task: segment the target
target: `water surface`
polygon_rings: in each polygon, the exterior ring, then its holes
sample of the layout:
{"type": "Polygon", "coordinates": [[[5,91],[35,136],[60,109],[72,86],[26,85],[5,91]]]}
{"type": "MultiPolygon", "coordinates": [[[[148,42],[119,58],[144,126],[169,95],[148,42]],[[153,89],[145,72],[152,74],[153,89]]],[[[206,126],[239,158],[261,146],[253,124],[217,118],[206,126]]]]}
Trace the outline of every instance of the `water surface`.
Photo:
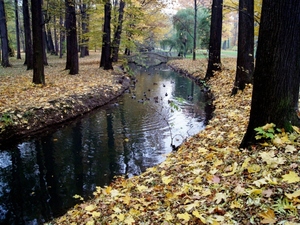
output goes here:
{"type": "Polygon", "coordinates": [[[124,175],[128,177],[140,174],[148,168],[161,163],[172,149],[171,144],[176,147],[182,143],[186,138],[199,132],[204,128],[208,115],[204,112],[207,108],[204,93],[194,83],[163,66],[146,70],[140,67],[134,69],[136,76],[129,91],[111,103],[62,126],[54,130],[50,130],[33,138],[28,138],[8,146],[0,146],[0,224],[40,224],[64,213],[71,207],[79,201],[72,197],[77,194],[89,199],[97,186],[109,185],[115,175],[124,175]]]}

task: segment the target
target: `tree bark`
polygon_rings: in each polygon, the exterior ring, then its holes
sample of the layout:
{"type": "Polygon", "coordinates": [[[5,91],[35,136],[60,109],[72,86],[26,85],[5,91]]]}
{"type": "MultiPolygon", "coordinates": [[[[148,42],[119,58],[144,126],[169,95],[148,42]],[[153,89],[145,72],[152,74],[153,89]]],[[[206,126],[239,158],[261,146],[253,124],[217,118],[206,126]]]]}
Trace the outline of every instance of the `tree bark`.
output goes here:
{"type": "Polygon", "coordinates": [[[111,36],[110,38],[111,32],[110,28],[111,14],[111,4],[109,0],[106,0],[105,6],[104,9],[104,24],[103,31],[102,50],[100,63],[100,67],[102,67],[105,69],[103,70],[108,70],[113,69],[112,63],[111,52],[111,36]]]}
{"type": "Polygon", "coordinates": [[[67,0],[65,1],[66,9],[66,20],[67,40],[67,56],[66,69],[70,70],[69,74],[72,75],[78,74],[79,70],[78,55],[78,50],[77,52],[78,47],[77,40],[76,21],[75,2],[74,0],[67,0]]]}
{"type": "Polygon", "coordinates": [[[21,59],[20,44],[20,35],[19,22],[18,7],[18,0],[16,0],[14,1],[15,11],[15,16],[16,32],[17,52],[17,59],[21,59]]]}
{"type": "Polygon", "coordinates": [[[82,21],[81,25],[82,29],[81,41],[80,52],[80,57],[84,57],[89,55],[88,45],[87,44],[88,40],[85,36],[85,35],[88,31],[88,19],[89,19],[88,15],[86,11],[87,9],[86,4],[82,4],[81,7],[81,13],[82,21]]]}
{"type": "Polygon", "coordinates": [[[197,39],[197,0],[194,0],[194,28],[193,43],[193,60],[196,60],[196,55],[197,39]]]}
{"type": "Polygon", "coordinates": [[[119,49],[121,40],[122,28],[124,14],[125,2],[122,0],[120,0],[119,7],[119,11],[118,9],[119,14],[118,19],[118,24],[115,32],[113,41],[112,46],[112,60],[113,62],[117,62],[118,60],[119,49]]]}
{"type": "Polygon", "coordinates": [[[22,4],[23,12],[23,22],[24,26],[25,42],[25,60],[24,65],[27,65],[27,70],[29,70],[33,69],[33,53],[31,36],[30,19],[28,3],[28,0],[23,0],[23,6],[22,4]]]}
{"type": "Polygon", "coordinates": [[[11,66],[9,62],[9,46],[7,29],[6,16],[5,9],[4,0],[0,0],[0,31],[1,47],[2,51],[1,64],[3,67],[9,67],[11,66]]]}
{"type": "Polygon", "coordinates": [[[64,23],[63,20],[63,16],[64,15],[60,14],[59,25],[60,23],[60,36],[59,47],[60,45],[59,50],[59,58],[62,58],[63,55],[65,51],[64,45],[65,47],[65,32],[63,28],[64,23]]]}
{"type": "Polygon", "coordinates": [[[32,23],[33,48],[33,83],[36,84],[45,84],[44,67],[44,62],[43,57],[45,49],[44,50],[43,39],[43,32],[42,25],[43,27],[41,0],[31,0],[32,23]]]}
{"type": "Polygon", "coordinates": [[[239,0],[239,13],[238,36],[238,47],[237,62],[236,75],[233,89],[231,95],[235,95],[238,90],[244,90],[247,83],[252,83],[252,78],[254,67],[254,0],[239,0]]]}
{"type": "Polygon", "coordinates": [[[55,51],[54,44],[50,28],[48,25],[47,30],[47,43],[48,49],[51,55],[55,55],[55,51]]]}
{"type": "Polygon", "coordinates": [[[268,123],[274,123],[277,128],[284,128],[287,132],[292,130],[291,125],[300,125],[298,114],[299,84],[300,82],[300,65],[299,61],[300,55],[300,1],[296,0],[284,1],[264,0],[263,2],[258,44],[256,65],[254,73],[253,90],[250,117],[248,128],[240,146],[242,149],[256,142],[254,128],[263,126],[268,123]]]}
{"type": "Polygon", "coordinates": [[[222,18],[223,0],[213,0],[212,6],[211,21],[210,35],[209,48],[209,53],[208,66],[206,74],[205,79],[208,79],[214,76],[214,72],[216,71],[220,71],[221,69],[221,48],[222,26],[222,18]]]}

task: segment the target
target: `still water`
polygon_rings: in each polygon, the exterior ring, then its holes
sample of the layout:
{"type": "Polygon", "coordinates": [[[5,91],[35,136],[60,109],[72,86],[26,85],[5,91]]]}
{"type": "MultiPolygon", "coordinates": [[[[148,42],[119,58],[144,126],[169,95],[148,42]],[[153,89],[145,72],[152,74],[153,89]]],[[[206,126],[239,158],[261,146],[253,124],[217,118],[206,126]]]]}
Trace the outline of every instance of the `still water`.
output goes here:
{"type": "Polygon", "coordinates": [[[72,197],[77,194],[89,199],[97,186],[109,185],[115,175],[124,175],[128,177],[140,174],[147,168],[161,163],[172,149],[171,144],[176,147],[182,143],[186,138],[197,133],[203,129],[210,115],[206,112],[208,108],[204,94],[197,85],[188,79],[170,70],[165,65],[146,70],[142,68],[135,68],[135,77],[130,88],[125,94],[106,106],[100,108],[54,130],[50,130],[38,136],[26,139],[8,146],[0,145],[0,224],[40,224],[64,213],[71,207],[79,201],[72,197]]]}

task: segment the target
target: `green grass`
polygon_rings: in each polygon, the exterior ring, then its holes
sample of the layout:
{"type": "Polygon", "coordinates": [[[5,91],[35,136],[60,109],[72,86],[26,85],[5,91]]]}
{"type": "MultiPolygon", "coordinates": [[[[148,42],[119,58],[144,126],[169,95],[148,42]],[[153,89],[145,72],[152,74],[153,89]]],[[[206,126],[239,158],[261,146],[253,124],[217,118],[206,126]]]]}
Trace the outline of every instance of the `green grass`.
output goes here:
{"type": "MultiPolygon", "coordinates": [[[[221,50],[221,57],[224,58],[236,58],[237,56],[237,51],[227,50],[221,50]]],[[[196,54],[196,59],[204,59],[208,57],[207,52],[206,50],[198,50],[196,54]]],[[[187,54],[186,57],[188,59],[192,59],[193,57],[193,55],[191,54],[187,54]]]]}

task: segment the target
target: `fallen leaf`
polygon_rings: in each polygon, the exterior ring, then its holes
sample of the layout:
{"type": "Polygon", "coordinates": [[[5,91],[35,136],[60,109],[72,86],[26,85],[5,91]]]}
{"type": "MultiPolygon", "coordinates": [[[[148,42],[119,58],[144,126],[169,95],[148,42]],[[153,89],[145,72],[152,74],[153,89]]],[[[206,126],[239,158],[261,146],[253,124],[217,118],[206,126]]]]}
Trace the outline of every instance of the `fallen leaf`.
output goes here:
{"type": "Polygon", "coordinates": [[[282,176],[283,178],[282,182],[283,181],[286,181],[288,183],[292,183],[299,182],[300,180],[300,176],[299,178],[298,174],[293,171],[290,171],[289,174],[286,174],[282,176]]]}
{"type": "Polygon", "coordinates": [[[260,214],[258,215],[264,219],[260,221],[261,223],[266,224],[274,224],[277,220],[275,216],[275,214],[273,210],[269,209],[268,211],[262,213],[258,213],[260,214]]]}
{"type": "Polygon", "coordinates": [[[187,222],[190,220],[190,214],[189,214],[186,212],[182,214],[177,214],[177,217],[180,219],[182,219],[187,222]]]}
{"type": "Polygon", "coordinates": [[[285,197],[286,195],[289,199],[298,198],[300,195],[300,190],[298,190],[296,191],[291,194],[285,193],[285,197]]]}
{"type": "Polygon", "coordinates": [[[162,182],[166,185],[167,185],[173,180],[171,176],[165,176],[163,177],[162,178],[162,182]]]}
{"type": "Polygon", "coordinates": [[[89,205],[84,208],[84,209],[89,212],[93,211],[97,209],[97,206],[95,205],[89,205]]]}

